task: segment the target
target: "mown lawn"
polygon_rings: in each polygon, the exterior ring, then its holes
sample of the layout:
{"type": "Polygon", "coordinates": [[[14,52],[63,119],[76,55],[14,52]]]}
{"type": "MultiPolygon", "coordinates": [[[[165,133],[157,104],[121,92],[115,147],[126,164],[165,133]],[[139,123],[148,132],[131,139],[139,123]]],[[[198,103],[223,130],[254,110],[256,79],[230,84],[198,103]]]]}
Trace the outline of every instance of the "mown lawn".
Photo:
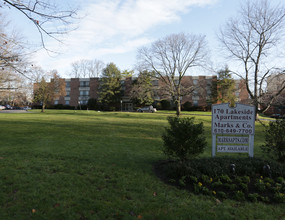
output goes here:
{"type": "MultiPolygon", "coordinates": [[[[262,203],[242,203],[230,200],[225,200],[220,203],[213,197],[193,194],[189,192],[164,183],[155,175],[153,168],[154,163],[165,158],[161,151],[161,135],[167,123],[166,119],[170,114],[127,113],[115,112],[106,113],[91,111],[54,111],[50,110],[45,113],[34,111],[30,114],[0,114],[0,188],[0,219],[281,219],[285,216],[284,205],[270,205],[262,203]]],[[[208,144],[206,151],[202,156],[211,156],[211,116],[196,116],[197,121],[203,121],[206,129],[208,144]]],[[[255,155],[261,157],[262,153],[257,146],[263,142],[263,130],[261,124],[256,124],[255,155]]],[[[247,155],[235,155],[245,157],[247,155]]]]}

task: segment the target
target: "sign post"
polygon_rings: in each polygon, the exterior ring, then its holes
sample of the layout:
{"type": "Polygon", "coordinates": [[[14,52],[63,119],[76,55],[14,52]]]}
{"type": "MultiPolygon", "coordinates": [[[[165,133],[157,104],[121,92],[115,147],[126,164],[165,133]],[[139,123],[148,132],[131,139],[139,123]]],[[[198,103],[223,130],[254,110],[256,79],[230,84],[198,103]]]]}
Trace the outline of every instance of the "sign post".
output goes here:
{"type": "Polygon", "coordinates": [[[236,103],[235,107],[230,107],[229,103],[220,104],[212,105],[212,157],[216,156],[216,152],[229,153],[248,153],[250,157],[253,157],[254,151],[254,144],[255,122],[255,109],[253,106],[236,103]]]}

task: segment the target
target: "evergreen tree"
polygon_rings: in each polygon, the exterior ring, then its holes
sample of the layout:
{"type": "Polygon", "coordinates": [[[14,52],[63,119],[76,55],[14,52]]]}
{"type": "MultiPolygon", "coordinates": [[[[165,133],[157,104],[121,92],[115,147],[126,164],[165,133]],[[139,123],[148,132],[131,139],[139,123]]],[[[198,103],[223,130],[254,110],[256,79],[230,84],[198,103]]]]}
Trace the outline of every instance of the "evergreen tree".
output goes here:
{"type": "Polygon", "coordinates": [[[222,103],[226,103],[228,102],[233,103],[235,102],[237,98],[235,94],[235,82],[230,73],[228,66],[226,66],[225,69],[221,70],[218,72],[217,87],[217,101],[222,103]]]}
{"type": "Polygon", "coordinates": [[[142,106],[146,105],[150,105],[154,102],[153,95],[154,97],[154,93],[152,83],[152,79],[153,73],[146,71],[144,71],[140,73],[138,77],[133,83],[132,89],[131,92],[131,98],[133,102],[137,105],[142,106]]]}
{"type": "Polygon", "coordinates": [[[121,72],[118,68],[114,63],[110,63],[104,68],[100,85],[99,100],[103,106],[103,108],[110,109],[119,108],[120,104],[121,94],[121,84],[122,76],[121,72]]]}

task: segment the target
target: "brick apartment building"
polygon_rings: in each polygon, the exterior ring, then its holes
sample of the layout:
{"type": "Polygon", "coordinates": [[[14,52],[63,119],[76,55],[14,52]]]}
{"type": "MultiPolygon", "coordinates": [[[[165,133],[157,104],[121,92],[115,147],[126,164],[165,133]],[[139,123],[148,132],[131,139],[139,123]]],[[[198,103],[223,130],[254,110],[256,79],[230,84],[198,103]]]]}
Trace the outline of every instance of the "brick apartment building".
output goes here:
{"type": "MultiPolygon", "coordinates": [[[[268,103],[272,99],[271,97],[278,93],[280,89],[284,87],[285,83],[285,73],[283,72],[281,73],[277,73],[273,74],[268,77],[267,78],[267,89],[266,94],[264,100],[262,100],[263,102],[268,103]]],[[[272,104],[272,106],[264,113],[269,114],[277,114],[284,115],[285,113],[285,90],[283,90],[280,94],[275,100],[272,104]]]]}
{"type": "MultiPolygon", "coordinates": [[[[53,104],[59,104],[73,106],[75,107],[79,105],[86,105],[89,99],[99,99],[99,90],[100,78],[72,78],[70,79],[64,79],[66,84],[66,96],[57,98],[53,104]]],[[[184,76],[181,83],[184,90],[184,95],[182,98],[181,103],[190,102],[192,106],[201,107],[206,107],[212,104],[211,100],[212,88],[213,83],[217,81],[217,76],[184,76]]],[[[133,104],[130,99],[130,94],[132,87],[132,83],[135,78],[129,77],[121,81],[123,95],[122,98],[122,106],[123,110],[129,111],[133,110],[133,104]]],[[[154,100],[159,101],[165,99],[172,101],[168,93],[162,80],[155,79],[151,82],[154,88],[155,94],[154,100]]],[[[244,82],[240,80],[235,80],[236,86],[236,95],[238,98],[238,102],[243,103],[247,103],[249,98],[244,82]]]]}

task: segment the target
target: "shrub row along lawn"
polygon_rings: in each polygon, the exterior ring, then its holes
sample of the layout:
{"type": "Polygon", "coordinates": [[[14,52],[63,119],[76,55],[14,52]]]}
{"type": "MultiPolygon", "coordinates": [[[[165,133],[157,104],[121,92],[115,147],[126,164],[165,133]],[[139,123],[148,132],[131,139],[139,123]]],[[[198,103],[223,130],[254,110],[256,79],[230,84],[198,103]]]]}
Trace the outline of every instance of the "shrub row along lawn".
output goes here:
{"type": "MultiPolygon", "coordinates": [[[[161,150],[162,143],[161,136],[167,123],[166,119],[169,114],[118,113],[114,112],[107,113],[91,111],[48,111],[44,114],[34,110],[32,114],[0,114],[1,141],[0,150],[0,219],[279,219],[285,216],[285,205],[281,203],[272,205],[262,202],[242,202],[226,198],[220,201],[211,195],[202,195],[165,183],[157,176],[153,167],[156,162],[166,159],[161,150]]],[[[205,124],[208,146],[202,157],[210,157],[211,147],[211,116],[196,116],[196,120],[205,124]]],[[[262,157],[261,152],[257,146],[263,143],[262,125],[256,124],[256,139],[255,156],[262,157]]],[[[245,159],[247,155],[234,155],[245,159]]]]}
{"type": "Polygon", "coordinates": [[[206,158],[192,159],[192,160],[182,164],[175,161],[167,161],[161,162],[156,165],[157,172],[164,181],[185,189],[197,194],[202,194],[212,196],[219,200],[228,199],[233,199],[239,201],[244,201],[246,200],[254,202],[260,201],[268,203],[285,203],[285,165],[276,162],[263,160],[258,158],[241,158],[219,157],[217,158],[206,158]]]}

